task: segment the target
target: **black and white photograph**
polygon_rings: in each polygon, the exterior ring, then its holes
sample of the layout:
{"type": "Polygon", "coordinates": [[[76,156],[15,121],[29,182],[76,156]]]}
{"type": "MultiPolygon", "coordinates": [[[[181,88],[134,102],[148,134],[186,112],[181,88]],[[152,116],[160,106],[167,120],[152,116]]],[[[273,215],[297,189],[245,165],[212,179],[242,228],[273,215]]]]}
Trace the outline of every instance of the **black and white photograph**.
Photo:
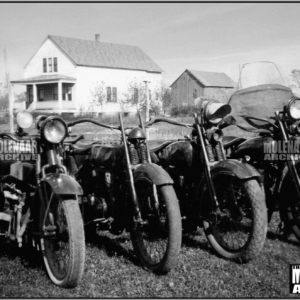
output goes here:
{"type": "Polygon", "coordinates": [[[188,299],[299,298],[300,292],[300,2],[134,2],[59,2],[0,2],[0,298],[138,299],[155,298],[188,299]]]}

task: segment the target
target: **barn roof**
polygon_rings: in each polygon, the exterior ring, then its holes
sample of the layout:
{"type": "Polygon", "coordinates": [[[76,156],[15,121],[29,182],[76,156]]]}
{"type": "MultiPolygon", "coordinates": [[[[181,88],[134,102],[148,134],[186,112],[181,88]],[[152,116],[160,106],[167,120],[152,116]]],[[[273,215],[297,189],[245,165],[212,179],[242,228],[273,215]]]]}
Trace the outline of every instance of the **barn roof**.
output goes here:
{"type": "Polygon", "coordinates": [[[96,67],[115,68],[135,70],[142,70],[162,73],[164,71],[147,55],[137,46],[133,46],[103,42],[94,41],[71,38],[49,35],[48,38],[70,58],[76,65],[96,67]]]}
{"type": "MultiPolygon", "coordinates": [[[[228,87],[232,88],[234,87],[234,83],[230,77],[229,77],[224,73],[211,72],[203,71],[198,71],[187,69],[183,73],[183,74],[186,72],[190,74],[203,85],[206,87],[228,87]]],[[[171,86],[182,76],[181,74],[180,77],[175,80],[172,84],[171,86]]]]}

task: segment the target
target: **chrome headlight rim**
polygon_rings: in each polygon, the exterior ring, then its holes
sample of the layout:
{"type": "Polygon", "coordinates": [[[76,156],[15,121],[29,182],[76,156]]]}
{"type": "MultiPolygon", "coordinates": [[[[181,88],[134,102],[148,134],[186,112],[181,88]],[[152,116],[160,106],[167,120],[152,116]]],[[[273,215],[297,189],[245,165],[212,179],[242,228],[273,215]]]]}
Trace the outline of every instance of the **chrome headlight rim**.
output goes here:
{"type": "Polygon", "coordinates": [[[292,106],[296,101],[300,101],[300,98],[299,98],[294,97],[290,99],[286,107],[286,109],[288,116],[292,119],[298,121],[296,120],[300,120],[300,109],[298,110],[299,112],[299,117],[295,117],[295,115],[293,115],[292,110],[292,106]]]}
{"type": "Polygon", "coordinates": [[[49,143],[54,144],[58,144],[62,142],[67,137],[68,133],[68,127],[66,123],[61,117],[55,116],[52,116],[48,117],[43,121],[42,122],[40,130],[42,137],[49,143]],[[50,122],[55,122],[53,121],[57,121],[59,122],[63,125],[64,129],[64,133],[62,137],[58,140],[55,141],[51,140],[48,139],[47,134],[45,134],[45,131],[49,125],[50,122]]]}
{"type": "Polygon", "coordinates": [[[34,122],[33,116],[29,111],[23,110],[18,112],[16,118],[16,122],[18,126],[19,127],[23,129],[27,129],[31,128],[34,122]],[[24,117],[28,119],[27,120],[26,119],[24,123],[24,117]]]}
{"type": "MultiPolygon", "coordinates": [[[[204,101],[208,103],[204,103],[203,111],[203,115],[206,122],[210,124],[215,126],[221,123],[225,116],[229,114],[231,111],[231,106],[227,104],[214,99],[204,101]],[[212,119],[210,117],[210,110],[209,112],[210,107],[212,104],[216,104],[219,105],[219,109],[217,109],[217,111],[221,108],[223,107],[225,109],[226,106],[228,106],[227,108],[228,112],[227,114],[220,118],[212,119]]],[[[214,111],[213,115],[215,113],[214,111]]]]}

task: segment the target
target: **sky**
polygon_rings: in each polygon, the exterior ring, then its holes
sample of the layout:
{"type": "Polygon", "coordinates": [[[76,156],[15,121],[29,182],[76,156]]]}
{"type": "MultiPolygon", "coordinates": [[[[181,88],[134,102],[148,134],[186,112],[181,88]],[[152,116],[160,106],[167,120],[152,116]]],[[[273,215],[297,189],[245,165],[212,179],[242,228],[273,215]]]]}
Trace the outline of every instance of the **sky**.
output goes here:
{"type": "Polygon", "coordinates": [[[4,53],[5,48],[7,55],[7,67],[11,80],[23,78],[24,67],[41,45],[48,35],[55,35],[90,40],[95,40],[95,34],[100,34],[102,42],[106,42],[139,46],[149,56],[164,70],[163,80],[166,85],[170,85],[187,69],[202,71],[224,72],[236,82],[238,78],[239,66],[246,62],[265,60],[272,61],[276,63],[286,78],[290,75],[292,69],[300,69],[300,3],[147,3],[4,3],[0,3],[0,83],[4,81],[5,68],[4,53]]]}

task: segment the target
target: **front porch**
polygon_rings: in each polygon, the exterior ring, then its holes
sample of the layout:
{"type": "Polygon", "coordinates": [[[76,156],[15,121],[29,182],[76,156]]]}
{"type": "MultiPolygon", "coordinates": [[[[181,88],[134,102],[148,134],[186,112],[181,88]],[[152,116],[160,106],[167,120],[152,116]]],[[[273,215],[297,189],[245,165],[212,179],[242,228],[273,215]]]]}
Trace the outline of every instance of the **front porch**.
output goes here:
{"type": "Polygon", "coordinates": [[[12,89],[12,95],[14,94],[13,91],[14,84],[19,84],[26,85],[26,102],[20,103],[16,103],[13,101],[15,110],[25,109],[29,111],[47,112],[56,113],[64,113],[66,112],[71,113],[75,113],[79,111],[75,95],[76,85],[76,79],[74,78],[62,75],[44,75],[35,77],[18,80],[11,81],[12,89]]]}

